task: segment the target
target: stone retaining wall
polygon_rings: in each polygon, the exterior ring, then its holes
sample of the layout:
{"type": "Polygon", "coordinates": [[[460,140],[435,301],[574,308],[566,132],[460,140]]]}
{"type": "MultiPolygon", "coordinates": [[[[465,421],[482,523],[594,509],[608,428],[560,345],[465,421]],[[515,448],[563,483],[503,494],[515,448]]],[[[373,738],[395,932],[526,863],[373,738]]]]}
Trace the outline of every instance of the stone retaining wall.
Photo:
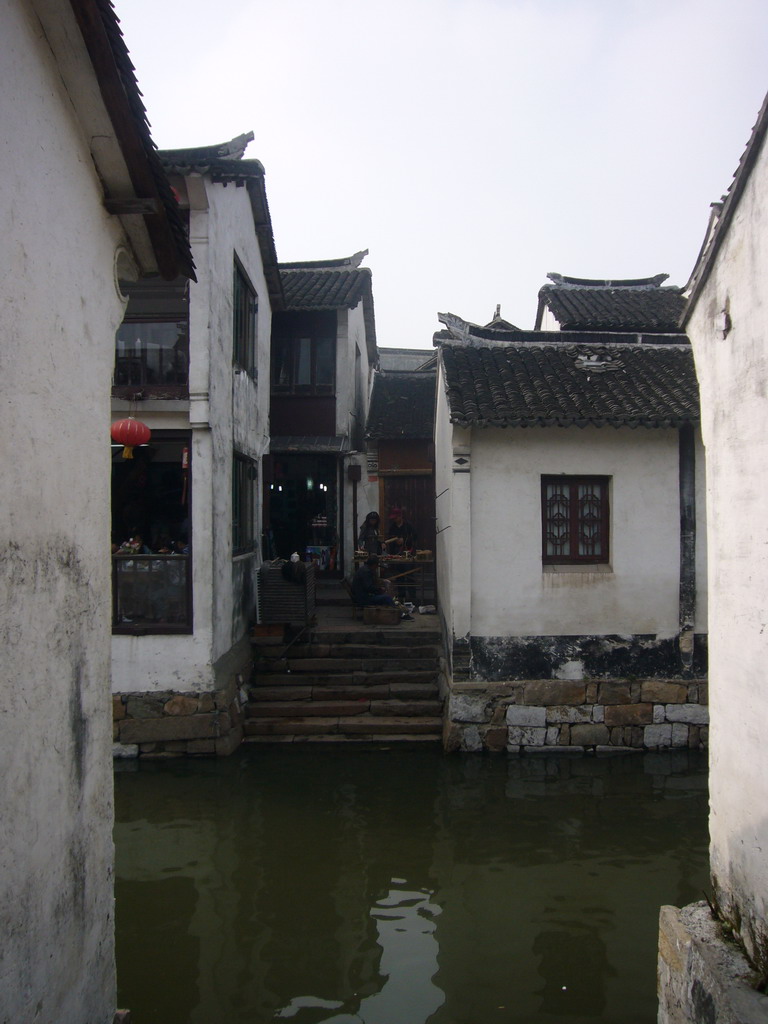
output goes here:
{"type": "Polygon", "coordinates": [[[509,752],[514,753],[616,752],[639,749],[704,748],[708,737],[707,683],[703,678],[689,681],[656,679],[588,681],[536,679],[507,682],[453,682],[448,685],[444,731],[445,750],[509,752]]]}
{"type": "Polygon", "coordinates": [[[702,901],[680,909],[670,906],[661,907],[660,917],[658,968],[659,1024],[765,1024],[768,1019],[768,997],[756,987],[764,981],[749,963],[741,949],[726,935],[706,904],[702,901]]]}
{"type": "Polygon", "coordinates": [[[237,679],[233,679],[220,689],[204,693],[184,692],[127,693],[113,696],[113,751],[115,757],[171,758],[188,755],[209,756],[227,756],[238,747],[243,737],[243,701],[237,679]]]}

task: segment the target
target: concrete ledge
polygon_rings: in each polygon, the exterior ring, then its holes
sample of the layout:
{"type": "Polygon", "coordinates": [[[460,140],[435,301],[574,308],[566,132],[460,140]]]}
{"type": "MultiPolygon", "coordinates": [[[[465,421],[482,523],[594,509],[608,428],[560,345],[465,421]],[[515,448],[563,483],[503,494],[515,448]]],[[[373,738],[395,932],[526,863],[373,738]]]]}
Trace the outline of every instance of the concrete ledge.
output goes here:
{"type": "Polygon", "coordinates": [[[768,997],[753,988],[756,977],[743,954],[735,943],[724,938],[720,925],[714,920],[707,903],[699,902],[680,909],[670,906],[661,907],[659,924],[658,985],[659,1005],[658,1024],[768,1024],[768,997]]]}

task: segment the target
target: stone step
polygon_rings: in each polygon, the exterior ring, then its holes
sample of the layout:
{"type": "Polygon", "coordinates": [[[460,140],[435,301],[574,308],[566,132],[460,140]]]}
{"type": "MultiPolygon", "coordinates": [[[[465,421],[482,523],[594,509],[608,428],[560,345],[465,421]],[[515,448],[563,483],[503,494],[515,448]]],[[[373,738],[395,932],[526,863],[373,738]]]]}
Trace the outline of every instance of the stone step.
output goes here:
{"type": "Polygon", "coordinates": [[[391,659],[387,658],[297,658],[290,657],[286,659],[267,660],[259,659],[255,665],[256,672],[281,673],[287,670],[291,673],[344,674],[356,672],[371,673],[401,671],[419,671],[436,670],[436,658],[391,659]]]}
{"type": "Polygon", "coordinates": [[[315,643],[337,645],[356,644],[379,644],[388,647],[415,644],[429,644],[438,646],[442,643],[440,629],[407,631],[408,623],[404,623],[400,626],[388,627],[388,630],[374,627],[346,631],[313,629],[311,635],[311,642],[315,643]]]}
{"type": "Polygon", "coordinates": [[[303,699],[248,702],[245,707],[245,719],[305,717],[332,717],[355,716],[366,713],[379,717],[395,718],[400,717],[436,716],[442,714],[442,702],[438,699],[426,700],[370,699],[365,697],[349,700],[303,699]]]}
{"type": "MultiPolygon", "coordinates": [[[[315,699],[324,700],[340,700],[365,698],[370,699],[438,699],[438,687],[436,682],[392,683],[375,683],[338,685],[328,682],[321,686],[293,685],[251,686],[248,691],[249,702],[278,701],[298,701],[315,699]]],[[[292,681],[292,676],[282,677],[292,681]]]]}
{"type": "Polygon", "coordinates": [[[425,670],[405,671],[360,672],[320,674],[284,672],[256,672],[250,683],[251,688],[282,686],[310,686],[315,687],[330,686],[334,687],[345,686],[361,687],[387,685],[392,686],[426,684],[436,685],[438,674],[435,666],[425,670]]]}
{"type": "Polygon", "coordinates": [[[349,596],[344,592],[324,593],[316,591],[315,600],[316,607],[332,607],[347,606],[352,607],[349,596]]]}
{"type": "Polygon", "coordinates": [[[352,716],[364,713],[369,711],[371,702],[367,699],[361,698],[357,700],[338,701],[312,700],[299,702],[287,701],[260,702],[252,704],[246,704],[245,709],[246,718],[272,718],[276,717],[289,718],[297,716],[306,717],[329,717],[352,716]]]}
{"type": "Polygon", "coordinates": [[[328,716],[305,716],[247,719],[244,723],[245,736],[288,735],[349,735],[379,737],[383,735],[404,735],[425,734],[439,737],[442,733],[442,718],[437,716],[388,717],[366,713],[356,715],[328,716]]]}
{"type": "Polygon", "coordinates": [[[355,745],[359,747],[371,746],[380,749],[383,745],[396,744],[400,745],[409,744],[435,744],[441,742],[441,736],[437,734],[418,734],[385,733],[376,735],[355,735],[349,736],[337,734],[308,734],[304,735],[286,734],[246,735],[243,740],[243,744],[258,744],[263,745],[289,743],[306,743],[346,745],[355,745]]]}
{"type": "Polygon", "coordinates": [[[261,650],[256,658],[261,664],[287,659],[291,660],[324,659],[383,659],[412,660],[418,658],[438,659],[439,651],[435,645],[427,644],[388,647],[383,645],[351,644],[330,645],[322,644],[301,645],[297,644],[289,647],[284,645],[261,650]]]}

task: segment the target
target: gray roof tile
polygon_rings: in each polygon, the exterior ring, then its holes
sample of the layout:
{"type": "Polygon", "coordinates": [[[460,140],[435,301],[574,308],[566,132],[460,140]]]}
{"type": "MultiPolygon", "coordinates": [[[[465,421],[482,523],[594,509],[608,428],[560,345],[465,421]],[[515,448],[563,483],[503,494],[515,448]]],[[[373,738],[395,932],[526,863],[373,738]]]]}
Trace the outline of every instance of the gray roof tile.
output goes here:
{"type": "Polygon", "coordinates": [[[661,287],[661,282],[666,279],[666,275],[628,281],[602,281],[564,277],[556,274],[550,274],[553,283],[545,284],[539,291],[539,317],[544,306],[548,306],[563,330],[589,330],[662,332],[679,331],[678,326],[685,302],[681,289],[676,287],[661,287]]]}
{"type": "Polygon", "coordinates": [[[698,388],[690,345],[657,345],[575,343],[571,340],[563,343],[513,343],[484,346],[441,344],[451,421],[466,426],[618,426],[673,427],[699,420],[698,388]]]}
{"type": "Polygon", "coordinates": [[[433,430],[436,378],[435,372],[424,371],[420,372],[401,372],[377,373],[374,382],[366,432],[369,437],[384,439],[408,438],[413,439],[431,438],[433,430]]]}

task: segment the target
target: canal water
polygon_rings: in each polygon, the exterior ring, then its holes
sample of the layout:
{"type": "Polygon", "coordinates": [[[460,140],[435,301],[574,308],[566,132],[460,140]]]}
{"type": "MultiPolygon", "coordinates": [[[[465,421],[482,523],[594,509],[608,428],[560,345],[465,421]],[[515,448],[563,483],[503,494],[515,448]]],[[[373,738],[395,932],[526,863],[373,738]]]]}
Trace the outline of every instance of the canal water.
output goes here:
{"type": "Polygon", "coordinates": [[[436,751],[321,749],[308,746],[244,748],[231,758],[122,764],[116,775],[116,892],[118,1005],[132,1009],[134,1024],[263,1024],[285,1020],[299,1024],[533,1024],[653,1024],[656,1019],[655,968],[659,906],[699,900],[708,887],[706,760],[694,753],[587,757],[446,756],[436,751]]]}

